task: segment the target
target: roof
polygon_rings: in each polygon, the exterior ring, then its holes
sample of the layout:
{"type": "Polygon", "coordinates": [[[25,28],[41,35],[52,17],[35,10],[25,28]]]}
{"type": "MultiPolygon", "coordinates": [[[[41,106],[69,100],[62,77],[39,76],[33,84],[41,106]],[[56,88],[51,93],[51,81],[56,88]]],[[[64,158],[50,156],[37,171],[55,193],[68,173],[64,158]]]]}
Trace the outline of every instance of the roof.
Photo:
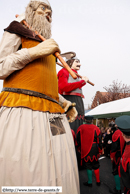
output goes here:
{"type": "Polygon", "coordinates": [[[103,92],[97,91],[93,100],[91,107],[92,109],[99,105],[100,104],[107,102],[105,100],[104,102],[104,97],[106,97],[108,93],[109,92],[103,92]]]}
{"type": "Polygon", "coordinates": [[[101,104],[93,109],[84,115],[91,115],[95,117],[93,118],[110,118],[114,117],[115,118],[122,115],[130,115],[130,97],[126,97],[128,98],[125,98],[109,102],[101,104]]]}
{"type": "Polygon", "coordinates": [[[103,92],[97,91],[92,103],[91,107],[92,109],[96,107],[101,104],[109,102],[116,100],[125,98],[130,97],[130,93],[126,92],[127,93],[117,93],[107,92],[103,92]]]}

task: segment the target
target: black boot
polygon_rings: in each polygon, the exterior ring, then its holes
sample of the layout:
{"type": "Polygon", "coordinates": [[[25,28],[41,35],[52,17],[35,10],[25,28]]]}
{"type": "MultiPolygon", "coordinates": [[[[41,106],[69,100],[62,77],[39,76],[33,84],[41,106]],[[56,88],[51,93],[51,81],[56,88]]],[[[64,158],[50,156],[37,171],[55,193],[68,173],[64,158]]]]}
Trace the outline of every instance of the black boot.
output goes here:
{"type": "Polygon", "coordinates": [[[92,187],[92,184],[90,184],[87,182],[82,183],[86,186],[91,187],[92,187]]]}
{"type": "Polygon", "coordinates": [[[96,182],[97,186],[100,186],[101,184],[101,182],[96,182]]]}
{"type": "Polygon", "coordinates": [[[116,188],[114,188],[114,189],[110,191],[109,189],[110,194],[111,193],[116,194],[121,194],[121,190],[116,190],[116,188]]]}

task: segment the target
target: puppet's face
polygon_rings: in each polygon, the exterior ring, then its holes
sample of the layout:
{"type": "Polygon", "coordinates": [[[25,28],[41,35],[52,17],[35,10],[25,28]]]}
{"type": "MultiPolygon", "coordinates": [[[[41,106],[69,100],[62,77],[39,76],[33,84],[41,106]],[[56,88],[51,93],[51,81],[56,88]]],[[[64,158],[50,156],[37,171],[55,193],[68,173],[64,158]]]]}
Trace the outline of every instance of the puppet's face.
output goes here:
{"type": "Polygon", "coordinates": [[[31,27],[33,31],[37,31],[40,34],[46,39],[49,39],[51,36],[51,25],[52,17],[51,19],[52,13],[52,11],[50,6],[44,3],[43,3],[36,1],[30,1],[30,2],[26,8],[25,13],[25,18],[27,22],[31,27]]]}
{"type": "Polygon", "coordinates": [[[51,23],[52,21],[52,17],[51,19],[52,15],[52,12],[51,7],[47,5],[42,3],[42,4],[39,5],[35,13],[36,14],[40,15],[45,16],[48,22],[51,23]]]}
{"type": "Polygon", "coordinates": [[[79,70],[81,65],[79,60],[77,58],[73,63],[71,67],[71,68],[75,70],[79,70]]]}

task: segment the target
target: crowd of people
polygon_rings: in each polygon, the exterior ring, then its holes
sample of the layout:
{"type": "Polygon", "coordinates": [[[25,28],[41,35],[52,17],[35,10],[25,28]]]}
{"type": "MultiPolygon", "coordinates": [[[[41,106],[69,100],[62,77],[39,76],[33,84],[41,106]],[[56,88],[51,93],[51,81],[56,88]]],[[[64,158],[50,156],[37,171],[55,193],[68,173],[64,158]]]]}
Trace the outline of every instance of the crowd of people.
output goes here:
{"type": "Polygon", "coordinates": [[[130,143],[130,116],[127,116],[127,115],[116,118],[115,122],[110,122],[107,128],[101,127],[101,129],[92,124],[92,121],[93,117],[89,115],[84,117],[85,119],[85,124],[81,125],[77,130],[76,136],[73,131],[73,136],[75,136],[75,148],[80,154],[83,167],[87,169],[88,182],[84,182],[85,187],[86,186],[92,187],[92,170],[93,168],[96,178],[96,182],[97,186],[101,185],[100,179],[99,170],[100,165],[98,159],[101,156],[105,156],[109,158],[110,158],[112,165],[112,173],[114,177],[115,183],[115,188],[112,190],[110,190],[111,193],[116,194],[122,194],[120,180],[121,179],[124,186],[124,194],[129,194],[130,192],[130,185],[129,187],[130,181],[130,151],[129,147],[130,143]]]}
{"type": "MultiPolygon", "coordinates": [[[[57,76],[56,67],[56,60],[55,53],[61,52],[58,44],[51,37],[52,8],[48,0],[31,0],[26,8],[24,15],[20,16],[14,21],[10,23],[8,27],[4,29],[3,36],[0,45],[0,79],[3,79],[3,88],[0,94],[0,187],[5,186],[62,186],[62,194],[67,194],[71,193],[78,194],[80,193],[78,170],[82,167],[86,169],[88,180],[84,182],[84,186],[92,187],[92,170],[94,170],[97,186],[101,186],[99,167],[100,167],[99,158],[101,154],[111,158],[112,162],[113,171],[116,187],[113,193],[117,194],[121,193],[120,182],[120,175],[124,186],[124,194],[130,194],[130,116],[123,116],[116,119],[114,123],[109,125],[107,129],[101,129],[92,123],[93,119],[92,115],[84,116],[84,109],[82,88],[90,80],[85,76],[75,79],[64,68],[59,71],[57,76]],[[74,102],[76,106],[71,106],[74,102]],[[25,24],[25,19],[28,25],[25,24]],[[120,165],[120,170],[117,169],[120,165]],[[42,41],[45,37],[46,40],[42,41]]],[[[77,73],[81,65],[79,60],[74,52],[67,52],[60,55],[66,58],[66,62],[71,72],[77,73]]]]}

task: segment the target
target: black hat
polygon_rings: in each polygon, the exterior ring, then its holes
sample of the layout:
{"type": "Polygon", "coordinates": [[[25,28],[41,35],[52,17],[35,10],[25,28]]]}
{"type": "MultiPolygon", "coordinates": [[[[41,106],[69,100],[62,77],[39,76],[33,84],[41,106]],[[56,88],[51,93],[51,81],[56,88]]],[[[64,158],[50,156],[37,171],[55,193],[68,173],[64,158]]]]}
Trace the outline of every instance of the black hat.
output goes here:
{"type": "Polygon", "coordinates": [[[128,136],[130,136],[130,116],[126,115],[122,115],[124,116],[121,116],[117,118],[116,118],[115,122],[119,129],[119,130],[123,131],[121,132],[128,136]]]}
{"type": "Polygon", "coordinates": [[[112,126],[111,129],[114,133],[117,129],[115,126],[112,126]]]}
{"type": "Polygon", "coordinates": [[[94,117],[90,115],[88,115],[83,117],[87,120],[93,120],[94,117]]]}

